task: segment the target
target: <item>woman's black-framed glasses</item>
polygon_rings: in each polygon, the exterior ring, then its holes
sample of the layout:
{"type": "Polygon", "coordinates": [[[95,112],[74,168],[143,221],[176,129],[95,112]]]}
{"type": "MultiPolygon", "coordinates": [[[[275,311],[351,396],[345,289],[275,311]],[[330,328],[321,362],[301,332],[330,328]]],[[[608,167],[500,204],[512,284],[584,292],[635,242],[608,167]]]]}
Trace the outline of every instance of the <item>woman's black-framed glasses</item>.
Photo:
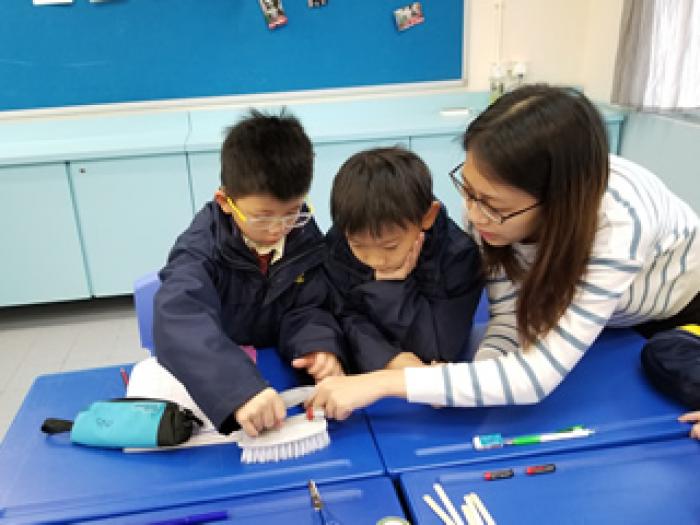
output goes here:
{"type": "Polygon", "coordinates": [[[457,190],[466,201],[467,205],[474,203],[482,214],[491,221],[500,224],[502,224],[508,220],[533,209],[541,204],[539,201],[532,205],[517,211],[504,215],[479,198],[475,196],[471,190],[465,185],[459,174],[460,174],[464,163],[461,163],[448,173],[457,190]]]}

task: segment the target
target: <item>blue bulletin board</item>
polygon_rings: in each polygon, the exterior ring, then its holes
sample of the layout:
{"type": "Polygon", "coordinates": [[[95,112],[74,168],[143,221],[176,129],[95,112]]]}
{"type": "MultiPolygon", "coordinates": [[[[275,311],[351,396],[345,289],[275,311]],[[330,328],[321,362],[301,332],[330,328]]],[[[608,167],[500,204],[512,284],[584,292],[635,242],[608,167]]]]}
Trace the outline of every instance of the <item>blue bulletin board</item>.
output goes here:
{"type": "Polygon", "coordinates": [[[397,30],[392,11],[410,2],[403,0],[329,0],[325,7],[309,8],[306,0],[281,0],[289,21],[286,26],[269,30],[257,0],[107,0],[100,3],[78,0],[66,5],[34,6],[31,0],[3,0],[0,10],[0,111],[68,106],[338,88],[461,79],[465,0],[422,0],[425,22],[402,32],[397,30]]]}

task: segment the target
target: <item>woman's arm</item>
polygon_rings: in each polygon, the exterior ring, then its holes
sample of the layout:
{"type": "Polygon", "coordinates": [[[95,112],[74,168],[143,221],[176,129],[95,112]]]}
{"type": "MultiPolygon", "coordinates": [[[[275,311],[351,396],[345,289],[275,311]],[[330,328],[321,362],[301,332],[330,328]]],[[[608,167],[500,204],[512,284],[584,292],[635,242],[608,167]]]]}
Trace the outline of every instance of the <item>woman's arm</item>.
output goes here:
{"type": "Polygon", "coordinates": [[[517,332],[515,315],[517,288],[504,280],[496,280],[489,283],[491,318],[474,363],[445,364],[441,369],[406,369],[406,388],[408,401],[459,406],[487,406],[537,403],[554,390],[575,366],[608,322],[625,292],[640,271],[640,265],[630,260],[621,260],[604,264],[592,263],[578,286],[573,300],[554,328],[526,349],[521,346],[517,332]]]}

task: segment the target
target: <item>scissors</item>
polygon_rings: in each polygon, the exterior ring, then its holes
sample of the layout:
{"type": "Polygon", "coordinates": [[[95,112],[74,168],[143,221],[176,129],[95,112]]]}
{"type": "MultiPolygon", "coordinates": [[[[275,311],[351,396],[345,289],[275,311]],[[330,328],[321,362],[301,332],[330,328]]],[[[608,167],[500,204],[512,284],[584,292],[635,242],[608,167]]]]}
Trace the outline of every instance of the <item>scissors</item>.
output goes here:
{"type": "Polygon", "coordinates": [[[308,484],[308,488],[311,500],[312,506],[316,514],[321,525],[342,525],[342,523],[333,516],[327,508],[321,497],[317,487],[313,480],[309,480],[308,484]]]}

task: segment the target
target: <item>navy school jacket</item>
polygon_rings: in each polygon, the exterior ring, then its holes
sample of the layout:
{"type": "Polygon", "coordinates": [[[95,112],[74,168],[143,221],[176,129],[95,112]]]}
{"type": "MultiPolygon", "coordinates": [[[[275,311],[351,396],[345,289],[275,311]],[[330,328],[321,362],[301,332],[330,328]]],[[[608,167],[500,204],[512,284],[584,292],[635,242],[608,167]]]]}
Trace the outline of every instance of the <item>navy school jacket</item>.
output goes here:
{"type": "Polygon", "coordinates": [[[426,232],[425,241],[415,268],[404,281],[374,280],[373,270],[354,257],[343,233],[332,227],[326,237],[329,253],[327,267],[330,278],[339,295],[336,305],[336,314],[341,322],[355,366],[362,371],[381,369],[401,351],[413,352],[425,362],[462,360],[469,357],[465,355],[474,314],[484,285],[479,250],[473,240],[450,219],[442,207],[432,228],[426,232]]]}
{"type": "Polygon", "coordinates": [[[269,385],[239,345],[276,346],[287,361],[319,349],[333,353],[343,361],[342,332],[328,308],[328,284],[322,265],[325,255],[322,234],[312,220],[304,228],[291,230],[286,239],[283,257],[270,266],[267,277],[260,272],[256,256],[246,245],[235,223],[212,201],[205,205],[185,232],[180,235],[170,253],[166,265],[160,272],[161,286],[155,297],[154,324],[154,341],[157,360],[183,383],[196,403],[223,434],[239,428],[232,413],[244,403],[269,385]]]}

